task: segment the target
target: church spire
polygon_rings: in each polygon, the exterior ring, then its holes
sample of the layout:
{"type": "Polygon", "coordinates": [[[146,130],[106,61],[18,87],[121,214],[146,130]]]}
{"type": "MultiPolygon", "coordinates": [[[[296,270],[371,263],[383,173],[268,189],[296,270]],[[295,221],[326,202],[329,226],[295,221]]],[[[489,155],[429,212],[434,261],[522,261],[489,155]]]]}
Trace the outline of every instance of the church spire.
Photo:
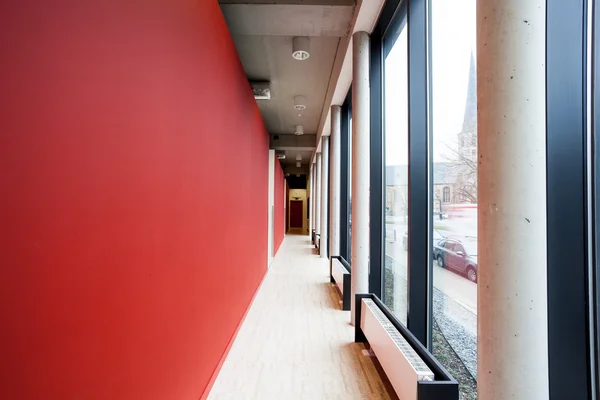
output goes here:
{"type": "Polygon", "coordinates": [[[462,133],[471,132],[476,132],[477,128],[477,90],[476,67],[473,53],[471,50],[470,59],[470,63],[468,87],[463,123],[462,133]]]}

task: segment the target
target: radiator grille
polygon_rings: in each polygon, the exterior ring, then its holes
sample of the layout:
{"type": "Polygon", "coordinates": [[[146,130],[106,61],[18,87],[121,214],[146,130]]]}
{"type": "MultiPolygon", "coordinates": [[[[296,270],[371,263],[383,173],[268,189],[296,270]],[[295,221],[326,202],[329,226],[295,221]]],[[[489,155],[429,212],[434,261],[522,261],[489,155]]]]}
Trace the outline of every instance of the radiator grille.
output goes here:
{"type": "Polygon", "coordinates": [[[414,369],[418,376],[423,380],[432,380],[434,375],[430,369],[412,347],[400,333],[376,304],[370,299],[363,299],[364,304],[367,305],[375,317],[381,324],[408,361],[414,369]]]}

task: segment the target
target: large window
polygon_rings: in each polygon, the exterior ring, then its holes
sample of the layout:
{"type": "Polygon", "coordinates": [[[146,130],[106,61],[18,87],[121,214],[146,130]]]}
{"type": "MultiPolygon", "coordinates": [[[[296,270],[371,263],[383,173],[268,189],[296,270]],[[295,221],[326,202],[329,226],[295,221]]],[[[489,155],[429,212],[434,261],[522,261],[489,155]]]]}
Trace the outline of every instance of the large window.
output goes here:
{"type": "MultiPolygon", "coordinates": [[[[371,37],[371,219],[369,287],[434,355],[460,384],[460,399],[477,399],[478,247],[493,246],[489,243],[478,243],[478,157],[487,155],[478,153],[478,140],[497,133],[482,131],[478,137],[477,107],[476,0],[387,0],[371,37]],[[403,8],[409,10],[408,22],[404,23],[403,8]]],[[[547,282],[541,274],[539,285],[547,287],[548,368],[551,398],[590,398],[600,379],[600,270],[598,260],[600,252],[600,156],[600,142],[597,128],[600,103],[596,98],[600,58],[600,41],[593,40],[586,30],[593,26],[596,40],[596,19],[600,17],[600,9],[591,2],[572,3],[559,0],[548,0],[535,26],[545,17],[545,94],[522,82],[506,80],[509,94],[518,82],[519,94],[545,95],[546,145],[546,202],[547,282]],[[586,121],[586,112],[593,108],[595,119],[586,121]],[[585,190],[590,183],[594,188],[593,196],[585,190]],[[592,231],[589,224],[593,215],[595,224],[592,231]],[[596,381],[591,376],[595,367],[596,381]]],[[[535,24],[523,19],[524,33],[535,24]]],[[[531,275],[531,264],[518,267],[531,275]]],[[[515,51],[528,56],[523,47],[516,46],[515,51]]],[[[522,39],[529,45],[529,32],[522,39]]],[[[482,272],[494,266],[484,264],[482,272]]],[[[547,329],[540,319],[540,329],[547,329]]],[[[486,287],[478,287],[486,295],[486,287]]]]}
{"type": "Polygon", "coordinates": [[[352,130],[351,101],[351,89],[342,107],[341,122],[341,135],[340,139],[341,155],[340,205],[340,255],[349,263],[351,263],[351,167],[351,162],[352,158],[351,151],[352,130]]]}
{"type": "Polygon", "coordinates": [[[407,306],[408,280],[407,265],[408,235],[408,82],[407,33],[405,15],[401,14],[395,16],[394,21],[383,39],[383,137],[384,183],[383,187],[384,211],[384,249],[383,300],[401,322],[407,324],[407,306]]]}
{"type": "Polygon", "coordinates": [[[348,133],[349,137],[348,144],[348,156],[350,161],[349,164],[348,186],[348,214],[347,221],[348,219],[347,237],[348,242],[347,259],[348,263],[351,263],[352,249],[351,242],[352,244],[352,234],[351,236],[352,228],[352,178],[351,174],[352,152],[352,109],[350,104],[348,110],[348,133]]]}
{"type": "Polygon", "coordinates": [[[477,399],[477,277],[478,271],[477,250],[477,128],[476,31],[476,0],[431,0],[431,110],[433,153],[433,202],[432,206],[433,236],[433,304],[432,335],[433,353],[444,365],[460,384],[461,399],[477,399]]]}

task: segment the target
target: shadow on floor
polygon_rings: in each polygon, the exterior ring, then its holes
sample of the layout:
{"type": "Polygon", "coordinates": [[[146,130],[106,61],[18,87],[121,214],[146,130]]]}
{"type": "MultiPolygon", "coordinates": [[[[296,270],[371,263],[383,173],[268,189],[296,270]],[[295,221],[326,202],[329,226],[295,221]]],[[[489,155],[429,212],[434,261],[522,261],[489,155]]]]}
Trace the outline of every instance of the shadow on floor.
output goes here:
{"type": "Polygon", "coordinates": [[[358,343],[351,342],[341,346],[340,350],[343,358],[347,358],[350,365],[360,366],[353,372],[367,378],[364,384],[368,386],[363,389],[363,393],[366,392],[370,393],[373,399],[399,400],[391,384],[377,359],[370,350],[368,344],[358,343]]]}
{"type": "Polygon", "coordinates": [[[321,285],[321,289],[326,293],[327,302],[327,306],[334,309],[342,311],[341,297],[337,289],[333,283],[325,282],[321,285]]]}

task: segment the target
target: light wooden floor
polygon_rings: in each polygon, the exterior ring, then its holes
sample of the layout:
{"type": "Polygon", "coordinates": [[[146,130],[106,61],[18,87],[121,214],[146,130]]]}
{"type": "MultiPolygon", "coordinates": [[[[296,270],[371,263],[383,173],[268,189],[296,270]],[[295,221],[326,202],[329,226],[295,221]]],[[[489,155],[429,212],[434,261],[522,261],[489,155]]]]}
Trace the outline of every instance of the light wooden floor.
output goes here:
{"type": "Polygon", "coordinates": [[[338,293],[329,283],[329,270],[328,261],[320,259],[314,253],[308,236],[287,235],[242,326],[209,396],[208,400],[236,399],[283,400],[306,399],[314,400],[327,399],[363,399],[372,400],[397,398],[389,395],[386,388],[389,384],[382,381],[372,358],[363,354],[364,345],[353,342],[354,330],[349,323],[349,312],[340,310],[338,293]]]}

